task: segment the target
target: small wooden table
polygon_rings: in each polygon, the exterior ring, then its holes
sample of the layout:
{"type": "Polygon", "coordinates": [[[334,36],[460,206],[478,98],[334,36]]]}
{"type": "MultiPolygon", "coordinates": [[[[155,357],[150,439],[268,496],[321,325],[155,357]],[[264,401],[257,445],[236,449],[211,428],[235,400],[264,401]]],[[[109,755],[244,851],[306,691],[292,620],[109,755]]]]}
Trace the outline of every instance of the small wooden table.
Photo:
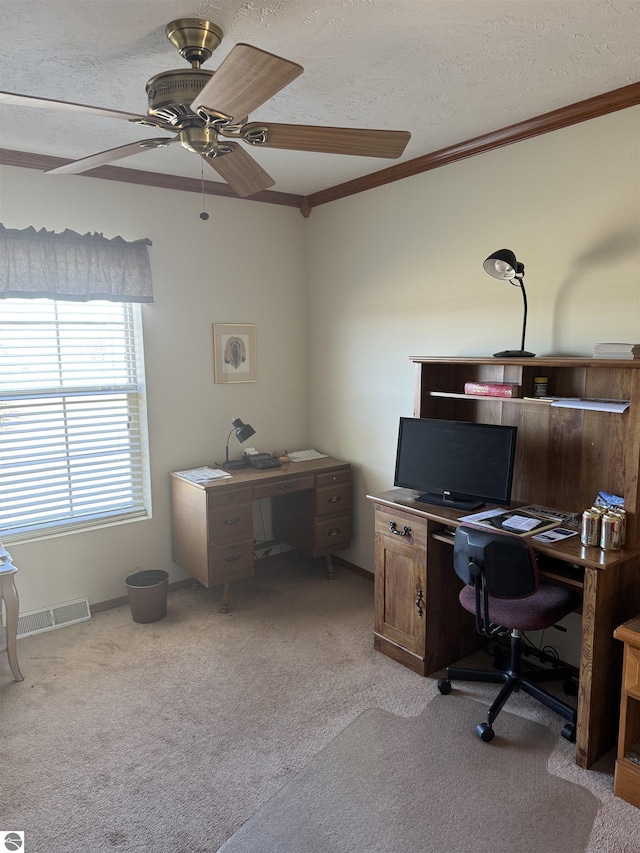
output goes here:
{"type": "MultiPolygon", "coordinates": [[[[15,582],[16,567],[11,564],[10,568],[0,568],[0,605],[3,599],[6,612],[6,649],[10,667],[16,681],[24,681],[17,659],[17,631],[19,611],[19,600],[15,582]]],[[[0,628],[2,624],[2,611],[0,606],[0,628]]]]}
{"type": "Polygon", "coordinates": [[[614,794],[640,808],[640,615],[622,625],[614,631],[614,637],[624,642],[624,658],[618,748],[614,781],[614,794]]]}

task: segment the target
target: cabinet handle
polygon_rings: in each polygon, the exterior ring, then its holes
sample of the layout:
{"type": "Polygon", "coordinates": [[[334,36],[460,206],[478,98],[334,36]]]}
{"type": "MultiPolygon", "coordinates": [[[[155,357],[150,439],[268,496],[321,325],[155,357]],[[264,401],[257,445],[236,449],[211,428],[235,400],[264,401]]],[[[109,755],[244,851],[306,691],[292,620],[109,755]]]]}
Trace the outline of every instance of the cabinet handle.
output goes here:
{"type": "Polygon", "coordinates": [[[389,521],[390,532],[396,535],[403,536],[409,535],[411,531],[411,527],[405,525],[402,531],[398,530],[397,526],[395,521],[389,521]]]}
{"type": "Polygon", "coordinates": [[[241,559],[241,555],[239,554],[235,554],[229,556],[225,558],[225,562],[233,562],[237,561],[241,559]]]}
{"type": "Polygon", "coordinates": [[[423,591],[420,587],[418,590],[417,597],[415,603],[419,617],[422,617],[424,611],[422,605],[424,596],[423,595],[423,591]]]}
{"type": "Polygon", "coordinates": [[[327,534],[327,536],[336,536],[340,533],[340,529],[338,528],[331,528],[327,534]]]}
{"type": "Polygon", "coordinates": [[[229,519],[225,519],[224,522],[225,525],[232,525],[238,522],[240,518],[235,518],[229,519]]]}
{"type": "Polygon", "coordinates": [[[328,499],[329,504],[330,503],[335,503],[341,500],[341,496],[333,496],[328,499]]]}
{"type": "Polygon", "coordinates": [[[278,487],[280,490],[285,491],[289,490],[295,487],[295,483],[285,483],[287,484],[283,484],[278,487]]]}

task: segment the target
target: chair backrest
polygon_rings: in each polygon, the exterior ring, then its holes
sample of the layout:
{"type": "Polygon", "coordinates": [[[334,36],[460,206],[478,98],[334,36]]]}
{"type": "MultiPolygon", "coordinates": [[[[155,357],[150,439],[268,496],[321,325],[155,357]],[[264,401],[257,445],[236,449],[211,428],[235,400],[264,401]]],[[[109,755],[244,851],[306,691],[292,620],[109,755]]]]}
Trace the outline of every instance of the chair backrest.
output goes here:
{"type": "Polygon", "coordinates": [[[482,576],[483,587],[488,595],[499,598],[520,598],[534,594],[539,586],[538,570],[534,554],[528,542],[514,535],[478,529],[474,527],[462,525],[456,529],[454,548],[454,567],[457,574],[465,584],[475,586],[478,579],[482,576]]]}

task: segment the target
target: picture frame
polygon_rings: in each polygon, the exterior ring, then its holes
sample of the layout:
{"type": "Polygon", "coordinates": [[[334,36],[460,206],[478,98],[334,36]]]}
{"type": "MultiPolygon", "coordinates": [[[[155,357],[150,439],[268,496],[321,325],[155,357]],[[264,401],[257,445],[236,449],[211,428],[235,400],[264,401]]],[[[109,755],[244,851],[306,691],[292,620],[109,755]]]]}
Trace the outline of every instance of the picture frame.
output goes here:
{"type": "Polygon", "coordinates": [[[257,378],[256,349],[256,324],[249,324],[213,323],[214,358],[214,383],[221,384],[255,382],[257,378]]]}

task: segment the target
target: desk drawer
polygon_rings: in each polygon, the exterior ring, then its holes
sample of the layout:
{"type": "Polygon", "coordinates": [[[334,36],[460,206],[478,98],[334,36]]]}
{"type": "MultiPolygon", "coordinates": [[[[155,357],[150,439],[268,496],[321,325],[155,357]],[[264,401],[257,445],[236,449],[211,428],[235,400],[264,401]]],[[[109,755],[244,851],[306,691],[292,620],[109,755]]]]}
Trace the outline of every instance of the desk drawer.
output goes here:
{"type": "Polygon", "coordinates": [[[393,540],[399,540],[410,546],[419,545],[425,547],[427,532],[427,520],[411,514],[393,510],[385,507],[376,507],[375,518],[375,533],[388,537],[393,540]]]}
{"type": "Polygon", "coordinates": [[[250,504],[252,499],[252,491],[250,486],[241,488],[229,488],[225,486],[218,489],[214,489],[208,493],[208,508],[234,506],[240,504],[250,504]]]}
{"type": "Polygon", "coordinates": [[[243,572],[247,574],[252,574],[254,561],[253,548],[253,539],[224,546],[210,547],[208,551],[208,573],[210,582],[228,575],[243,572]]]}
{"type": "Polygon", "coordinates": [[[214,545],[251,539],[253,529],[253,512],[251,503],[243,503],[241,504],[210,508],[208,514],[208,543],[214,545]]]}
{"type": "Polygon", "coordinates": [[[325,549],[329,552],[335,550],[341,550],[349,547],[351,535],[351,515],[345,515],[338,517],[316,522],[315,527],[315,550],[319,552],[325,549]]]}
{"type": "Polygon", "coordinates": [[[316,487],[321,488],[327,486],[335,485],[339,483],[351,483],[351,472],[349,468],[329,473],[316,475],[316,487]]]}
{"type": "Polygon", "coordinates": [[[316,503],[315,510],[316,516],[321,516],[350,510],[351,506],[351,484],[349,480],[345,482],[330,485],[316,489],[316,503]]]}
{"type": "Polygon", "coordinates": [[[315,479],[313,475],[308,476],[286,479],[263,485],[254,486],[253,491],[253,495],[254,499],[274,497],[284,494],[288,494],[311,490],[315,489],[315,479]]]}

